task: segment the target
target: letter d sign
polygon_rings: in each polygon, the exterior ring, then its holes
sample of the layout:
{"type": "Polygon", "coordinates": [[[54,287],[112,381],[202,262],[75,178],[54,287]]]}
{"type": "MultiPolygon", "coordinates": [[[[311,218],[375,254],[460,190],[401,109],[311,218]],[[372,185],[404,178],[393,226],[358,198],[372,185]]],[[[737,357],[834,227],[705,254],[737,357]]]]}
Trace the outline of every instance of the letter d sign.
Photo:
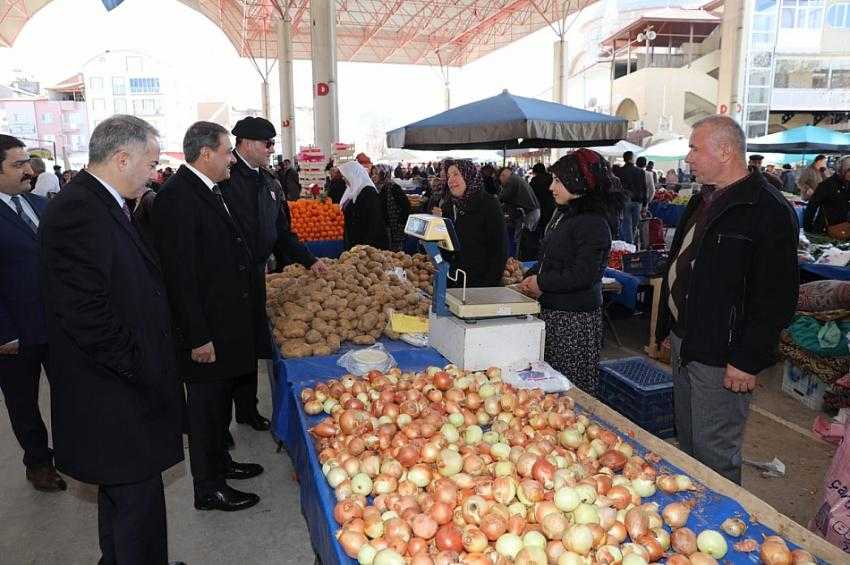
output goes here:
{"type": "Polygon", "coordinates": [[[316,92],[317,96],[326,96],[329,92],[329,88],[328,84],[321,82],[316,84],[316,92]]]}

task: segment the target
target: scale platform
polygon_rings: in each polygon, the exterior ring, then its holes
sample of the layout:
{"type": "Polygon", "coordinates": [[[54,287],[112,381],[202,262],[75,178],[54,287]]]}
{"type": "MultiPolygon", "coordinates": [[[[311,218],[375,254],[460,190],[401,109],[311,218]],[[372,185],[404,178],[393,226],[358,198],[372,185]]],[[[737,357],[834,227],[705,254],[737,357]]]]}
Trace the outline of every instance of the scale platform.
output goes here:
{"type": "Polygon", "coordinates": [[[446,293],[446,303],[450,311],[456,316],[463,319],[504,317],[536,314],[540,313],[540,306],[538,301],[510,288],[504,287],[484,287],[480,288],[467,288],[464,295],[464,288],[448,289],[446,293]]]}

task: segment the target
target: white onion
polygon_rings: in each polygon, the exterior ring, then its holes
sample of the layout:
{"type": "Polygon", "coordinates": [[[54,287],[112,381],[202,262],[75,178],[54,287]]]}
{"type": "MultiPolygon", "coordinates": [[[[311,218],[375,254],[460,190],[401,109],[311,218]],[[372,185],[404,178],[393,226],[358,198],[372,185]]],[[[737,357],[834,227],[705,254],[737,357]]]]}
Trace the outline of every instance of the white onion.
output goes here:
{"type": "Polygon", "coordinates": [[[574,521],[578,524],[599,524],[600,520],[598,509],[595,505],[584,503],[580,503],[573,512],[574,521]]]}
{"type": "Polygon", "coordinates": [[[392,549],[387,548],[378,552],[375,556],[372,565],[404,565],[405,562],[404,558],[392,549]]]}
{"type": "Polygon", "coordinates": [[[700,551],[707,554],[716,559],[720,559],[728,552],[728,546],[722,534],[714,530],[704,530],[697,536],[697,546],[700,551]]]}
{"type": "Polygon", "coordinates": [[[490,453],[496,460],[505,461],[509,459],[511,448],[508,444],[499,442],[492,445],[490,449],[490,453]]]}
{"type": "Polygon", "coordinates": [[[566,486],[559,489],[555,492],[554,501],[556,507],[560,510],[566,512],[571,512],[575,510],[581,501],[578,492],[573,487],[566,486]]]}
{"type": "MultiPolygon", "coordinates": [[[[450,443],[456,443],[459,439],[459,433],[456,427],[450,423],[446,423],[441,427],[440,431],[443,437],[450,443]]],[[[461,420],[463,417],[461,414],[461,420]]]]}
{"type": "Polygon", "coordinates": [[[355,475],[351,480],[351,488],[353,493],[367,496],[371,494],[373,484],[371,478],[366,473],[360,472],[355,475]]]}
{"type": "Polygon", "coordinates": [[[496,552],[503,556],[513,560],[523,547],[523,540],[518,536],[511,533],[505,533],[498,538],[495,545],[496,552]]]}
{"type": "Polygon", "coordinates": [[[631,481],[631,486],[637,495],[643,498],[647,498],[653,496],[657,491],[654,481],[640,478],[637,478],[631,481]]]}
{"type": "Polygon", "coordinates": [[[464,442],[468,445],[476,445],[482,440],[483,434],[483,430],[477,425],[470,425],[464,432],[464,442]]]}
{"type": "Polygon", "coordinates": [[[464,422],[464,416],[460,413],[454,412],[456,413],[449,414],[447,419],[449,424],[457,428],[462,426],[464,422]]]}
{"type": "Polygon", "coordinates": [[[357,557],[359,565],[373,565],[375,556],[378,552],[374,547],[367,543],[364,543],[361,547],[358,553],[357,557]]]}
{"type": "Polygon", "coordinates": [[[547,540],[545,536],[539,532],[535,530],[531,530],[524,535],[522,539],[523,545],[524,547],[535,546],[545,548],[547,544],[547,540]]]}
{"type": "Polygon", "coordinates": [[[594,487],[587,484],[580,484],[575,487],[581,501],[586,503],[591,504],[596,501],[597,493],[594,487]]]}
{"type": "Polygon", "coordinates": [[[328,483],[331,487],[335,489],[341,483],[348,479],[348,476],[344,469],[340,467],[335,467],[330,469],[326,476],[328,483]]]}

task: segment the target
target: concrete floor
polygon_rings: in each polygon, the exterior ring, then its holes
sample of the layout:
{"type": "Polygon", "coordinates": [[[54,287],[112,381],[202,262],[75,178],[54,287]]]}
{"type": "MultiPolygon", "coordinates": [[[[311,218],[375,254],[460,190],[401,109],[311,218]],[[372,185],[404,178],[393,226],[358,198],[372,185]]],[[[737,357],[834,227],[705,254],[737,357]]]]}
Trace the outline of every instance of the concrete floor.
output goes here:
{"type": "MultiPolygon", "coordinates": [[[[170,558],[193,564],[311,564],[314,558],[300,504],[291,462],[285,453],[277,453],[271,436],[234,423],[232,429],[237,445],[233,459],[261,463],[267,471],[262,476],[233,486],[260,494],[260,505],[239,513],[197,512],[193,507],[191,479],[187,460],[165,473],[170,558]]],[[[97,538],[96,489],[69,479],[69,491],[57,494],[36,493],[25,479],[20,450],[9,426],[4,404],[0,408],[0,538],[0,564],[21,565],[91,565],[100,557],[97,538]]],[[[761,461],[779,457],[787,466],[786,478],[763,479],[755,469],[745,468],[744,487],[801,524],[807,524],[818,504],[822,479],[835,449],[805,434],[816,414],[780,391],[781,376],[774,373],[760,380],[745,438],[745,456],[761,461]]],[[[617,347],[610,337],[602,356],[607,359],[641,354],[649,328],[646,316],[615,320],[624,347],[617,347]]],[[[271,400],[263,363],[260,378],[260,413],[271,416],[271,400]]],[[[49,395],[44,385],[39,403],[49,428],[49,395]]]]}

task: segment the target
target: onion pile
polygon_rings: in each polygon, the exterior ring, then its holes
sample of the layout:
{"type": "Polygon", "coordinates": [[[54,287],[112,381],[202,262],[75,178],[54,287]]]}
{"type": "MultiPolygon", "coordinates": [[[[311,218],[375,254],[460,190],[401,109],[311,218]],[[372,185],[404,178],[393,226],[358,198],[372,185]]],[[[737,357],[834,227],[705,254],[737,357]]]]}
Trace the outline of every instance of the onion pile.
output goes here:
{"type": "MultiPolygon", "coordinates": [[[[336,536],[344,552],[362,565],[445,565],[455,563],[482,565],[520,564],[525,565],[644,565],[666,559],[669,564],[714,564],[726,554],[727,544],[720,531],[707,530],[696,534],[685,526],[694,501],[676,501],[663,508],[643,500],[659,491],[682,492],[696,489],[689,476],[659,474],[652,462],[640,457],[622,437],[577,412],[572,399],[535,390],[518,390],[502,382],[500,369],[466,373],[451,364],[443,369],[431,367],[421,373],[404,373],[396,368],[384,373],[373,371],[361,379],[348,375],[300,391],[306,414],[327,416],[311,429],[324,475],[338,499],[332,514],[340,526],[336,536]]],[[[770,556],[783,553],[779,547],[770,556]]]]}

